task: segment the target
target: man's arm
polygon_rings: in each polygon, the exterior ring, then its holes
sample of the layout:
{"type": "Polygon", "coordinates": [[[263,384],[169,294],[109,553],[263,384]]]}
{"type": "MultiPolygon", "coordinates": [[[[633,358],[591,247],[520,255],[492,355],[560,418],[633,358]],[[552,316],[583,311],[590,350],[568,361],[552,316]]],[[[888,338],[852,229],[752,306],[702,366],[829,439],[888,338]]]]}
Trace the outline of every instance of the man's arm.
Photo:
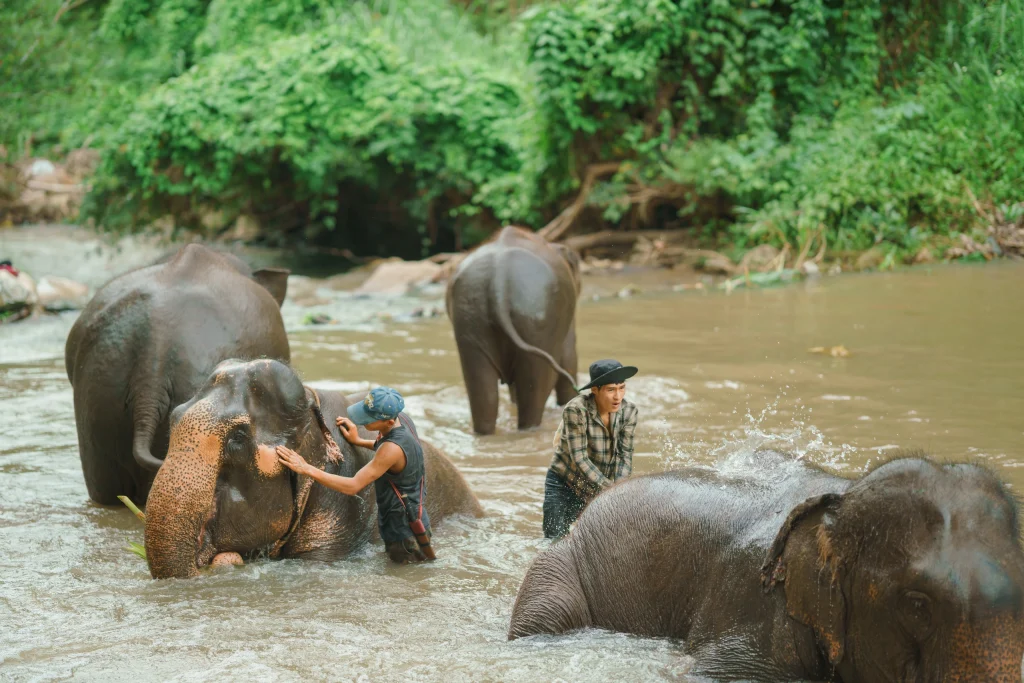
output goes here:
{"type": "Polygon", "coordinates": [[[336,423],[339,431],[342,435],[350,444],[370,450],[374,450],[375,442],[370,440],[360,438],[358,434],[358,429],[355,424],[345,417],[336,417],[336,423]]]}
{"type": "Polygon", "coordinates": [[[630,405],[628,413],[624,415],[624,423],[620,429],[619,438],[620,448],[619,459],[617,464],[616,475],[616,480],[630,476],[632,470],[634,447],[634,433],[638,419],[638,409],[630,405]]]}
{"type": "Polygon", "coordinates": [[[563,416],[564,424],[563,428],[562,441],[578,471],[598,489],[606,488],[612,484],[589,458],[586,416],[575,412],[563,416]]]}
{"type": "Polygon", "coordinates": [[[317,482],[333,490],[349,495],[356,495],[381,476],[404,457],[402,449],[395,444],[389,442],[381,446],[372,460],[365,465],[352,477],[347,477],[331,474],[309,464],[296,452],[283,446],[276,448],[281,463],[298,473],[308,476],[317,482]]]}

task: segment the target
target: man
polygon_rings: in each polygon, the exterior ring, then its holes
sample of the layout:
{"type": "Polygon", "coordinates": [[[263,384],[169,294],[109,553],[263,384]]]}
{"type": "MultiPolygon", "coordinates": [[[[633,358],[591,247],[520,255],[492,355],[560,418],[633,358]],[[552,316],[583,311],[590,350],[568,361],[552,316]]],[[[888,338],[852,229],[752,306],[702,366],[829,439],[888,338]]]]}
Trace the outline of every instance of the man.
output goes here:
{"type": "Polygon", "coordinates": [[[425,507],[425,467],[423,450],[411,421],[403,412],[404,400],[399,392],[387,387],[378,387],[369,392],[364,401],[348,406],[348,418],[337,417],[337,425],[343,437],[353,446],[375,450],[374,458],[351,477],[330,474],[310,465],[296,452],[283,446],[276,449],[281,462],[292,470],[336,491],[349,495],[356,495],[372,482],[375,488],[380,534],[385,544],[385,549],[391,560],[399,564],[435,558],[430,543],[430,522],[425,507]],[[375,441],[359,438],[357,425],[379,433],[375,441]]]}
{"type": "Polygon", "coordinates": [[[563,410],[562,420],[555,438],[555,455],[545,481],[545,497],[543,507],[543,530],[546,538],[558,538],[566,534],[587,503],[601,491],[631,473],[635,430],[638,413],[636,406],[625,399],[625,381],[637,373],[637,368],[610,359],[597,361],[590,366],[590,381],[580,392],[590,389],[590,394],[581,394],[567,403],[563,410]]]}

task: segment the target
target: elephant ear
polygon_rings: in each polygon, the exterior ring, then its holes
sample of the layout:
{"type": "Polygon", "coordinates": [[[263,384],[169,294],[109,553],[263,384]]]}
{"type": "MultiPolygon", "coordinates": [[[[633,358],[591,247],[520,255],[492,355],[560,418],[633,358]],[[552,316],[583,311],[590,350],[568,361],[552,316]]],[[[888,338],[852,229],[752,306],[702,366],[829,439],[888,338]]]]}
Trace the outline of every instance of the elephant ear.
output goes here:
{"type": "MultiPolygon", "coordinates": [[[[343,454],[332,436],[322,413],[319,394],[313,389],[307,386],[305,390],[312,423],[299,446],[300,454],[311,464],[321,468],[329,462],[338,463],[344,460],[343,454]]],[[[292,523],[286,534],[276,541],[270,552],[270,557],[276,558],[303,521],[305,509],[313,483],[312,478],[298,477],[296,483],[292,523]]]]}
{"type": "Polygon", "coordinates": [[[264,268],[253,272],[252,277],[255,281],[269,291],[280,307],[283,304],[287,294],[288,278],[291,270],[278,268],[264,268]]]}
{"type": "Polygon", "coordinates": [[[555,242],[550,245],[557,251],[567,264],[572,275],[574,283],[576,286],[578,296],[581,287],[580,276],[580,257],[578,252],[574,249],[564,244],[555,242]]]}
{"type": "Polygon", "coordinates": [[[310,404],[310,408],[315,422],[324,440],[324,455],[327,461],[334,463],[342,462],[344,457],[339,447],[331,434],[321,409],[321,404],[319,394],[313,389],[309,387],[305,387],[310,404]]]}
{"type": "Polygon", "coordinates": [[[845,648],[846,601],[841,588],[841,575],[844,565],[850,558],[842,557],[835,538],[835,520],[842,498],[840,494],[830,493],[808,499],[794,508],[780,528],[761,568],[761,580],[766,593],[772,590],[780,583],[784,583],[788,616],[812,628],[820,645],[824,648],[832,666],[837,666],[842,660],[845,648]]]}

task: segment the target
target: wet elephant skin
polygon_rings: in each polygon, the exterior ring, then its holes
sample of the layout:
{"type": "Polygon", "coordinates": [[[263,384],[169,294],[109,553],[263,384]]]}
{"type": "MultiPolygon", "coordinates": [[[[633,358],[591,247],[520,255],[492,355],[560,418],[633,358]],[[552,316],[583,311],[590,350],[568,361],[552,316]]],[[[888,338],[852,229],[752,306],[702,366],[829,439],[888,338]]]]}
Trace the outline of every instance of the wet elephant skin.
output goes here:
{"type": "Polygon", "coordinates": [[[993,473],[974,464],[940,464],[917,454],[905,454],[852,481],[795,463],[779,454],[765,454],[774,470],[759,478],[735,478],[696,468],[636,477],[616,484],[591,502],[569,535],[538,557],[523,581],[513,609],[509,638],[595,627],[642,635],[679,638],[697,663],[697,672],[717,679],[935,683],[943,681],[1020,682],[1024,640],[1024,563],[1015,498],[993,473]]]}
{"type": "MultiPolygon", "coordinates": [[[[330,560],[343,558],[377,537],[376,508],[372,485],[356,496],[341,494],[294,473],[279,463],[275,448],[283,444],[300,453],[306,461],[333,474],[352,476],[373,457],[371,451],[344,442],[336,426],[336,416],[344,415],[351,400],[340,393],[308,389],[287,364],[266,360],[245,362],[228,360],[221,363],[192,399],[177,408],[172,416],[169,453],[153,484],[147,508],[145,544],[153,578],[193,577],[219,553],[236,552],[249,559],[260,556],[330,560]]],[[[482,515],[482,509],[455,465],[438,449],[423,440],[427,477],[427,510],[433,525],[454,514],[482,515]]]]}
{"type": "Polygon", "coordinates": [[[146,501],[155,471],[159,468],[168,445],[168,418],[172,409],[191,397],[218,363],[227,358],[272,358],[288,361],[291,353],[279,309],[286,295],[288,270],[264,269],[253,271],[241,259],[192,243],[153,264],[116,277],[101,288],[73,325],[65,345],[65,365],[72,387],[81,464],[90,497],[100,504],[119,504],[116,495],[127,495],[140,505],[146,501]]]}
{"type": "Polygon", "coordinates": [[[462,262],[449,282],[446,294],[446,307],[453,329],[471,409],[474,430],[480,434],[494,434],[498,408],[498,384],[507,384],[518,414],[518,425],[521,430],[539,425],[548,396],[554,390],[561,406],[577,394],[574,387],[577,370],[575,311],[580,289],[578,255],[563,245],[549,243],[531,231],[510,226],[503,229],[493,241],[479,248],[462,262]]]}

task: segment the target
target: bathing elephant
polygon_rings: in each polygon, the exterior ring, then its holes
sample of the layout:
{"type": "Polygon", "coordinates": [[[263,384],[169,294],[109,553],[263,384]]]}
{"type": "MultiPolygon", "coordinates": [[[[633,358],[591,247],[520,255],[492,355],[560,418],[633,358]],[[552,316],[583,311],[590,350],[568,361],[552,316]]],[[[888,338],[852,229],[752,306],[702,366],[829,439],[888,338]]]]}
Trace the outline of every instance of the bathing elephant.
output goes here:
{"type": "Polygon", "coordinates": [[[446,294],[446,308],[452,323],[471,409],[474,430],[482,435],[494,433],[498,409],[498,384],[507,384],[517,408],[519,429],[539,426],[547,398],[555,388],[558,404],[563,405],[576,395],[575,382],[577,369],[575,310],[580,287],[578,255],[568,247],[548,242],[531,231],[508,225],[492,242],[481,247],[463,261],[449,281],[446,294]]]}
{"type": "Polygon", "coordinates": [[[253,270],[233,255],[219,253],[192,243],[156,263],[118,276],[100,289],[75,322],[66,341],[65,366],[72,387],[80,456],[89,496],[100,504],[118,504],[116,495],[125,495],[143,505],[168,444],[168,416],[173,408],[192,397],[220,361],[233,357],[290,359],[289,345],[279,309],[286,295],[288,271],[280,269],[253,270]]]}
{"type": "Polygon", "coordinates": [[[568,535],[539,556],[528,571],[513,607],[509,638],[595,627],[641,635],[679,638],[697,662],[697,673],[719,679],[869,682],[1019,682],[1024,645],[1024,565],[1015,498],[993,473],[974,464],[940,464],[908,453],[853,481],[780,459],[777,471],[761,479],[729,477],[695,468],[625,479],[594,499],[568,535]],[[797,470],[780,477],[782,467],[797,470]]]}
{"type": "MultiPolygon", "coordinates": [[[[352,476],[373,457],[372,451],[352,446],[337,432],[336,417],[345,415],[350,401],[344,394],[307,388],[287,364],[266,360],[239,362],[229,360],[221,363],[193,398],[172,412],[169,454],[155,479],[146,510],[145,549],[153,578],[190,577],[223,553],[257,556],[327,560],[342,559],[378,536],[375,498],[372,485],[357,496],[346,495],[317,484],[281,465],[274,449],[282,444],[300,453],[307,462],[335,475],[352,476]]],[[[482,508],[455,465],[440,450],[423,441],[426,470],[426,508],[433,526],[454,513],[482,516],[482,508]]]]}

